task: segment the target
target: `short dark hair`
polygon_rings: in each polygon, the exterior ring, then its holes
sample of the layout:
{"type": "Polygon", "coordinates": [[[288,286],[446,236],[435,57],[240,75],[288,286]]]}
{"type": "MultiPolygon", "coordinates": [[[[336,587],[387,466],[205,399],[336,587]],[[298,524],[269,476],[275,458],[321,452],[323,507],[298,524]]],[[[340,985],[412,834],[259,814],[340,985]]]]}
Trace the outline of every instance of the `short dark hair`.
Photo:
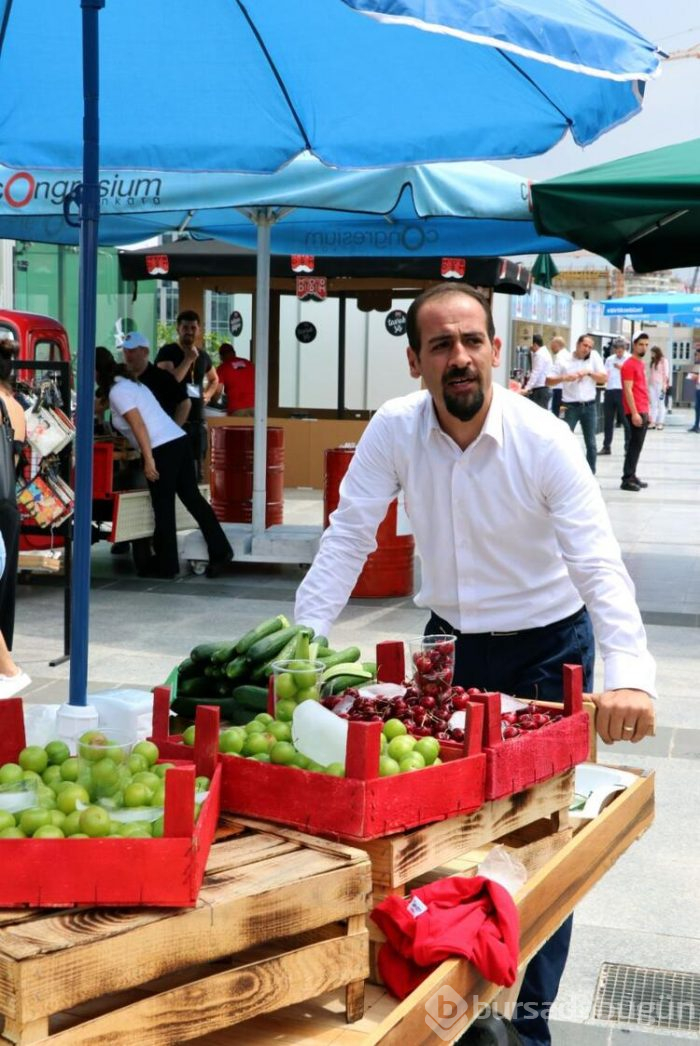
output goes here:
{"type": "Polygon", "coordinates": [[[490,341],[494,341],[495,333],[495,328],[490,304],[487,298],[480,292],[468,285],[460,284],[443,283],[434,285],[423,292],[412,302],[407,312],[406,327],[409,344],[416,354],[420,355],[420,331],[418,321],[419,312],[423,305],[427,302],[453,294],[462,294],[478,302],[484,310],[486,321],[487,331],[490,341]]]}
{"type": "Polygon", "coordinates": [[[177,316],[176,323],[177,327],[183,322],[196,322],[197,324],[201,324],[200,315],[194,310],[189,309],[181,311],[177,316]]]}
{"type": "Polygon", "coordinates": [[[543,337],[538,334],[532,334],[532,344],[536,345],[539,347],[543,347],[544,343],[543,337]]]}
{"type": "Polygon", "coordinates": [[[219,347],[219,356],[222,357],[231,355],[236,356],[236,352],[234,346],[230,343],[222,343],[219,347]]]}

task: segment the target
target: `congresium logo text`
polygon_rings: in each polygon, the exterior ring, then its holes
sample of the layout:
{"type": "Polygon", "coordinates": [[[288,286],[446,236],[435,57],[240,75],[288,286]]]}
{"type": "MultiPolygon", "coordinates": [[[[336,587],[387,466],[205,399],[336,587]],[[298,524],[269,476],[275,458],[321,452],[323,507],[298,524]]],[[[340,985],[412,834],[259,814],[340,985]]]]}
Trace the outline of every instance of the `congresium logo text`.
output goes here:
{"type": "MultiPolygon", "coordinates": [[[[45,201],[57,206],[61,206],[66,195],[80,184],[80,180],[58,178],[53,180],[37,178],[28,171],[16,171],[4,182],[0,182],[0,200],[15,210],[30,206],[34,202],[45,201]]],[[[116,174],[108,178],[101,179],[99,183],[101,200],[103,207],[116,207],[149,201],[158,205],[162,194],[162,180],[156,177],[123,176],[116,174]]]]}
{"type": "Polygon", "coordinates": [[[307,233],[305,240],[305,252],[323,254],[327,249],[372,247],[382,249],[393,246],[408,251],[419,251],[426,245],[435,244],[440,240],[437,230],[415,224],[404,226],[400,228],[376,230],[340,230],[331,228],[307,233]]]}

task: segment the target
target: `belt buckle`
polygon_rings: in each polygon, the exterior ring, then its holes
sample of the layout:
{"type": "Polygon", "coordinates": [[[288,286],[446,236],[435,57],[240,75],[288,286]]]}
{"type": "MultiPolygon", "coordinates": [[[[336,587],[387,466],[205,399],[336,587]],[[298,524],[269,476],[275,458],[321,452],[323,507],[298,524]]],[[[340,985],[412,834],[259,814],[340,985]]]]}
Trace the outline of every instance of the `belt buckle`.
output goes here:
{"type": "Polygon", "coordinates": [[[501,637],[514,636],[519,634],[520,630],[516,630],[512,631],[493,631],[489,634],[493,637],[501,637]]]}

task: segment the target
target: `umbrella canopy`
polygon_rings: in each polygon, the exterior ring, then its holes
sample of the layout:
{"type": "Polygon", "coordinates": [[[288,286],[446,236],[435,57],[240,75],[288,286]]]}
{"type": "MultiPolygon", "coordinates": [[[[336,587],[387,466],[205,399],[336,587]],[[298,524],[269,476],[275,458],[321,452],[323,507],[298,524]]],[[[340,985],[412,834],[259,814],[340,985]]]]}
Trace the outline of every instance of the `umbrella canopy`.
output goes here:
{"type": "Polygon", "coordinates": [[[554,278],[560,273],[550,253],[540,253],[535,260],[531,270],[534,283],[545,288],[551,288],[554,278]]]}
{"type": "Polygon", "coordinates": [[[690,321],[694,319],[700,326],[700,294],[674,293],[655,293],[636,295],[602,301],[605,316],[622,316],[632,318],[666,318],[673,322],[677,318],[690,321]]]}
{"type": "Polygon", "coordinates": [[[635,271],[642,272],[700,264],[700,143],[698,139],[642,153],[535,184],[532,191],[535,224],[540,232],[563,237],[607,259],[622,270],[628,253],[635,271]]]}
{"type": "MultiPolygon", "coordinates": [[[[329,168],[306,152],[279,171],[271,174],[211,174],[100,169],[101,200],[99,243],[124,245],[177,229],[246,246],[256,246],[256,208],[274,209],[271,236],[272,253],[306,253],[342,256],[434,256],[455,254],[490,255],[574,250],[573,245],[559,238],[541,237],[534,229],[529,202],[529,183],[520,176],[483,162],[461,162],[398,166],[347,171],[329,168]]],[[[44,242],[78,243],[79,225],[65,222],[64,196],[80,183],[81,171],[64,171],[58,176],[25,173],[20,179],[0,163],[0,182],[18,206],[15,213],[0,214],[0,236],[44,242]]]]}
{"type": "MultiPolygon", "coordinates": [[[[72,641],[70,706],[86,703],[90,549],[91,457],[97,251],[102,190],[98,169],[195,172],[204,180],[212,173],[273,171],[306,150],[332,166],[359,167],[456,159],[510,158],[545,152],[570,130],[577,143],[586,144],[639,111],[645,82],[657,71],[659,58],[654,46],[591,0],[567,0],[563,32],[553,32],[546,0],[507,0],[486,7],[482,0],[464,0],[447,5],[467,20],[457,27],[467,36],[429,32],[409,24],[387,25],[361,15],[342,0],[205,0],[196,6],[189,0],[0,0],[0,156],[13,173],[0,190],[0,212],[17,213],[31,200],[39,171],[52,175],[82,167],[80,202],[81,246],[73,620],[78,624],[72,641]],[[483,32],[503,9],[520,11],[521,16],[496,32],[498,45],[483,32]],[[589,64],[579,65],[589,48],[596,58],[589,64]],[[504,37],[516,50],[504,51],[504,37]]],[[[264,492],[266,419],[256,417],[254,488],[264,492]]],[[[256,331],[266,341],[268,282],[259,280],[256,331]]],[[[258,219],[260,253],[269,255],[271,215],[258,219]]],[[[256,400],[266,402],[266,377],[262,367],[256,370],[256,400]]]]}

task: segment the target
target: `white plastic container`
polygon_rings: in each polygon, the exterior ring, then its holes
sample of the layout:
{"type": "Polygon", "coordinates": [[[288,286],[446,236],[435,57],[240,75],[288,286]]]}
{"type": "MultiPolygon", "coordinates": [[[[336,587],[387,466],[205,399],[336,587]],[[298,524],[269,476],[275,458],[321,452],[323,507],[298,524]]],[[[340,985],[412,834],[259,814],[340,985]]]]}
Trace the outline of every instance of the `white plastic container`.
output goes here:
{"type": "Polygon", "coordinates": [[[153,697],[152,692],[133,688],[116,688],[88,694],[88,699],[98,713],[98,724],[100,728],[118,730],[128,734],[136,740],[143,740],[152,735],[153,697]]]}

